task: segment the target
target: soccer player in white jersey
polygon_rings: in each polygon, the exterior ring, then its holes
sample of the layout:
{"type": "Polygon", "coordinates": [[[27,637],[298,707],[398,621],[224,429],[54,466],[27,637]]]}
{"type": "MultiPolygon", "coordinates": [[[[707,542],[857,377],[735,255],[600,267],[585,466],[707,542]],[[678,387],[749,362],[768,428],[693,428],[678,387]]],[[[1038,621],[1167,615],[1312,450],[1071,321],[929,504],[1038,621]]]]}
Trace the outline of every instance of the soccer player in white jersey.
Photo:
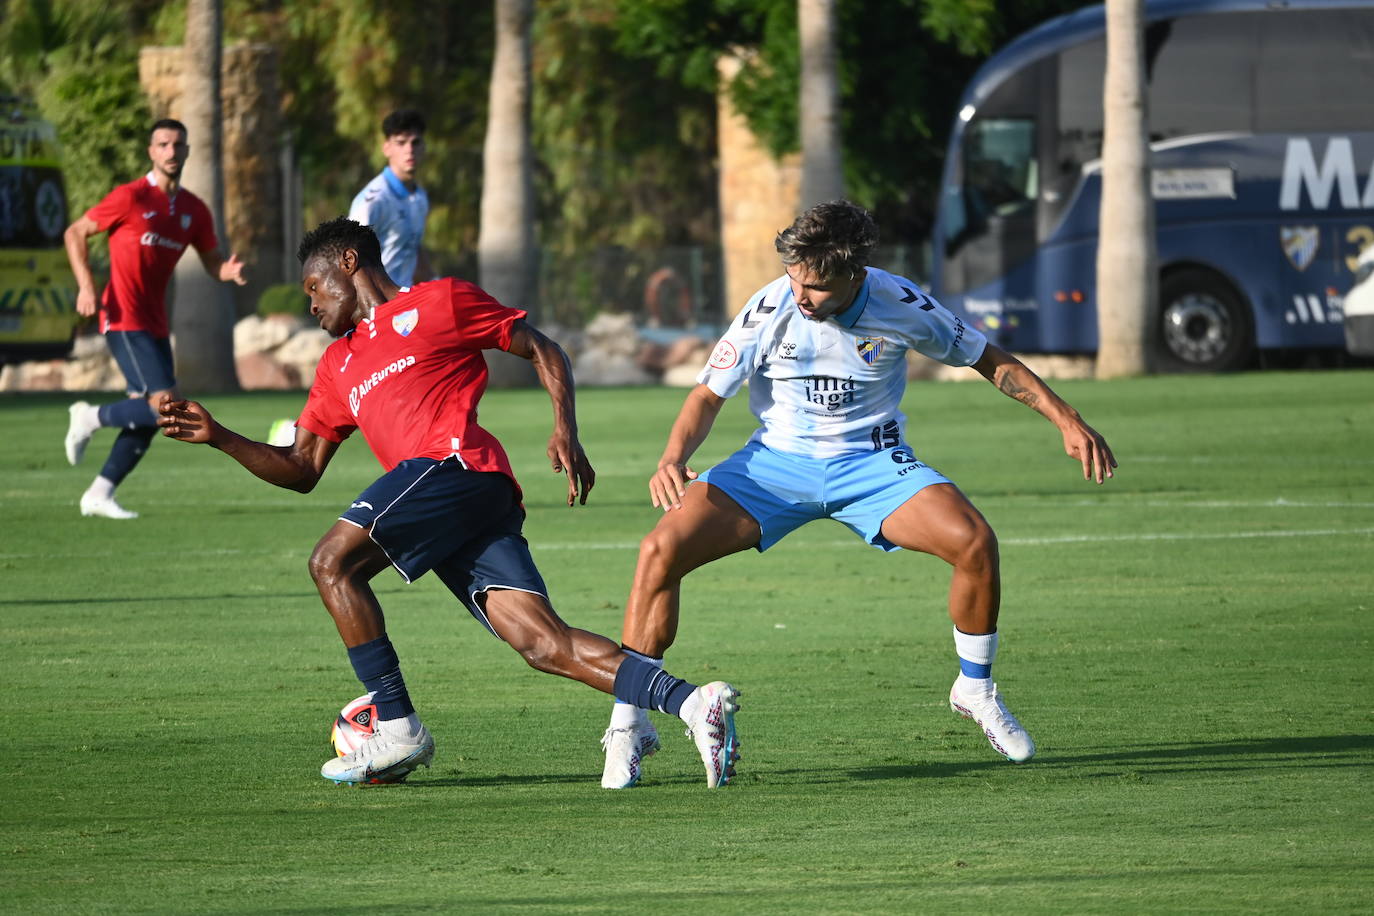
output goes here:
{"type": "Polygon", "coordinates": [[[388,164],[354,198],[348,215],[351,220],[372,227],[381,244],[383,265],[390,277],[398,286],[405,287],[434,277],[422,244],[429,207],[427,193],[417,182],[417,172],[424,159],[426,123],[422,115],[415,110],[403,109],[391,113],[382,122],[383,144],[381,148],[388,164]]]}
{"type": "MultiPolygon", "coordinates": [[[[985,519],[952,482],[920,461],[909,443],[899,406],[905,387],[907,349],[953,366],[971,366],[1007,395],[1041,413],[1059,428],[1066,453],[1080,462],[1084,478],[1101,484],[1117,464],[1105,440],[1028,368],[949,312],[911,281],[866,265],[878,233],[870,213],[844,200],[812,206],[775,240],[786,274],[756,293],[720,340],[681,409],[649,486],[651,501],[665,513],[643,541],[623,623],[622,648],[651,664],[659,664],[677,634],[681,578],[706,563],[751,547],[762,552],[811,519],[834,518],[878,549],[919,551],[939,557],[954,567],[948,601],[960,671],[949,695],[952,710],[977,722],[996,751],[1014,762],[1031,758],[1036,748],[1029,734],[1008,710],[990,672],[997,648],[1000,583],[997,539],[985,519]],[[751,410],[761,424],[741,450],[699,476],[686,464],[707,436],[721,407],[747,380],[751,410]]],[[[639,781],[642,760],[658,748],[657,732],[644,711],[618,702],[602,741],[606,751],[603,788],[627,788],[639,781]]]]}

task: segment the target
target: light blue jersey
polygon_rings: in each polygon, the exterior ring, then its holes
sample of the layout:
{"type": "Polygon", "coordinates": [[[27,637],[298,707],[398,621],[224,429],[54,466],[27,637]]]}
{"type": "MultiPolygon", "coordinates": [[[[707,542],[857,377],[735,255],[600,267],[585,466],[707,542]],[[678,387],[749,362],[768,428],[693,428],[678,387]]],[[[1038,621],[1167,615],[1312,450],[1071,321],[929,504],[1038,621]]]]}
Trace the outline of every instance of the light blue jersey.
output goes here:
{"type": "Polygon", "coordinates": [[[909,280],[871,267],[854,301],[845,311],[819,322],[807,318],[797,307],[786,274],[756,293],[722,337],[697,380],[721,397],[731,397],[748,381],[750,408],[761,424],[750,439],[779,452],[813,458],[826,458],[892,448],[905,443],[905,417],[898,408],[906,386],[906,352],[911,349],[950,366],[971,366],[982,354],[987,340],[909,280]]]}
{"type": "Polygon", "coordinates": [[[418,185],[413,192],[387,166],[365,186],[352,201],[348,217],[361,224],[372,227],[380,242],[383,265],[391,279],[399,286],[412,286],[429,209],[426,191],[418,185]]]}

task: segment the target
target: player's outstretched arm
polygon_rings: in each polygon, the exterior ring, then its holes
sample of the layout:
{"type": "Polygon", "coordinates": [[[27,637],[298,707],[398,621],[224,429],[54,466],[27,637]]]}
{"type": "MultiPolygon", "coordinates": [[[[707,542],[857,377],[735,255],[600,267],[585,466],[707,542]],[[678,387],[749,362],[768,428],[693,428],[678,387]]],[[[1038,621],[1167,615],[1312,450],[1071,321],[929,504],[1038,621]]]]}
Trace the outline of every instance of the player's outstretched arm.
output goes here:
{"type": "Polygon", "coordinates": [[[1105,439],[1085,422],[1076,410],[1051,390],[1047,384],[1017,358],[992,344],[987,344],[983,354],[974,365],[975,369],[1006,395],[1034,409],[1055,424],[1062,434],[1066,454],[1081,462],[1084,480],[1095,480],[1099,485],[1112,476],[1117,463],[1105,439]]]}
{"type": "Polygon", "coordinates": [[[231,254],[228,260],[224,259],[218,250],[212,248],[198,253],[207,274],[220,282],[232,282],[240,286],[246,285],[247,280],[243,273],[244,263],[238,259],[237,254],[231,254]]]}
{"type": "Polygon", "coordinates": [[[725,400],[704,384],[698,384],[688,394],[670,432],[665,450],[649,483],[651,503],[665,511],[674,508],[681,508],[681,499],[685,495],[688,482],[698,476],[686,463],[705,440],[725,400]]]}
{"type": "Polygon", "coordinates": [[[547,452],[554,472],[568,474],[568,505],[584,504],[595,482],[595,473],[579,441],[575,409],[574,385],[570,361],[562,347],[521,319],[514,324],[508,352],[531,361],[542,385],[551,397],[554,415],[554,429],[549,441],[547,452]]]}
{"type": "Polygon", "coordinates": [[[180,400],[164,395],[158,406],[159,417],[158,424],[166,437],[197,444],[206,444],[225,452],[257,477],[275,485],[305,493],[313,489],[337,448],[337,444],[318,436],[306,429],[297,426],[295,443],[289,447],[277,447],[246,438],[216,422],[208,410],[196,401],[180,400]]]}

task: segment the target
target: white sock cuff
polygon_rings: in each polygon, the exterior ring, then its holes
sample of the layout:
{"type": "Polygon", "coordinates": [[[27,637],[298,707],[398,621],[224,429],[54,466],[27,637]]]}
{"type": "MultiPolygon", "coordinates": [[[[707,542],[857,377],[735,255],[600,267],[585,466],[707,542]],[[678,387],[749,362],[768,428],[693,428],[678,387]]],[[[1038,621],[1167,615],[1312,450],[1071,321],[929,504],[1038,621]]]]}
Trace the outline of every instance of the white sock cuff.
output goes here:
{"type": "Polygon", "coordinates": [[[999,639],[998,633],[976,635],[964,633],[954,626],[953,631],[956,650],[958,657],[973,663],[983,665],[992,665],[996,655],[999,639]]]}

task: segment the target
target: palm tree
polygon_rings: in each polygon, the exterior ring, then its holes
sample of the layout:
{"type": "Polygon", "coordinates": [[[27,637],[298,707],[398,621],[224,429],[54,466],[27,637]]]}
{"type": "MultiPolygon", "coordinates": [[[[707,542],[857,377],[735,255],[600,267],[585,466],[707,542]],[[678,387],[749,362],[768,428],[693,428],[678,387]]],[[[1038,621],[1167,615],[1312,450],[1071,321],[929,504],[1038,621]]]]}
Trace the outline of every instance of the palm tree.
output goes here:
{"type": "Polygon", "coordinates": [[[844,197],[837,65],[835,0],[798,0],[798,22],[801,60],[799,106],[799,127],[802,151],[801,208],[844,197]]]}
{"type": "MultiPolygon", "coordinates": [[[[531,26],[534,0],[495,0],[495,45],[490,82],[488,120],[483,152],[483,177],[478,244],[479,275],[482,287],[502,304],[533,311],[536,260],[532,166],[533,158],[530,128],[531,74],[531,26]]],[[[529,362],[490,351],[487,356],[493,386],[531,385],[536,378],[529,362]]]]}
{"type": "MultiPolygon", "coordinates": [[[[187,0],[181,119],[186,126],[192,151],[182,170],[182,185],[204,200],[216,221],[216,235],[224,246],[223,189],[220,92],[221,74],[222,7],[220,0],[187,0]]],[[[198,255],[189,250],[180,260],[174,273],[175,297],[172,319],[178,380],[183,391],[202,393],[236,390],[238,386],[233,350],[234,305],[225,285],[207,275],[198,255]]]]}
{"type": "Polygon", "coordinates": [[[1097,257],[1097,310],[1099,333],[1096,374],[1100,379],[1146,373],[1150,319],[1156,307],[1157,288],[1153,199],[1151,195],[1148,122],[1143,32],[1143,0],[1106,0],[1107,41],[1106,72],[1104,83],[1104,126],[1099,247],[1097,257]]]}

